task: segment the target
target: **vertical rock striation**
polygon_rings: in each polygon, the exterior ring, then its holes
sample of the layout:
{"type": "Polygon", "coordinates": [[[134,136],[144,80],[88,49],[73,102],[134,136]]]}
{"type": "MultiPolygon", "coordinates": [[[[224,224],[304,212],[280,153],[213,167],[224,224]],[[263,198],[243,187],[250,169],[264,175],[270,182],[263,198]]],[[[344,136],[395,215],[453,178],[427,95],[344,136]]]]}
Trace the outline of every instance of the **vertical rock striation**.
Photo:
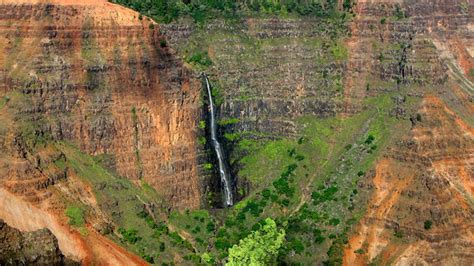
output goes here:
{"type": "Polygon", "coordinates": [[[3,94],[14,91],[26,99],[16,109],[16,116],[35,126],[39,134],[51,134],[55,140],[65,140],[73,142],[82,150],[92,155],[109,156],[108,164],[120,175],[135,180],[143,180],[158,190],[172,207],[183,208],[197,208],[200,204],[199,186],[196,171],[195,125],[199,114],[198,104],[199,84],[166,44],[164,37],[160,35],[158,25],[130,10],[102,1],[53,1],[47,4],[40,1],[3,1],[0,7],[2,66],[3,94]]]}

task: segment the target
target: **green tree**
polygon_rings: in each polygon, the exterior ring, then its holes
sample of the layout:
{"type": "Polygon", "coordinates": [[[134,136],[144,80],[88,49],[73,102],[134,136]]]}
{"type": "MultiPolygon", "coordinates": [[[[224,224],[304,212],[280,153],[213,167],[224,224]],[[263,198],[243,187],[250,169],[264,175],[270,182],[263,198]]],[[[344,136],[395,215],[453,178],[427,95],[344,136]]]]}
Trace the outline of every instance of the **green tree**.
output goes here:
{"type": "Polygon", "coordinates": [[[283,243],[285,236],[285,231],[282,229],[278,229],[274,220],[270,218],[267,218],[262,225],[260,229],[253,232],[248,236],[240,241],[240,243],[229,249],[229,259],[226,265],[230,266],[247,265],[251,266],[264,265],[268,265],[274,263],[279,250],[283,243]]]}

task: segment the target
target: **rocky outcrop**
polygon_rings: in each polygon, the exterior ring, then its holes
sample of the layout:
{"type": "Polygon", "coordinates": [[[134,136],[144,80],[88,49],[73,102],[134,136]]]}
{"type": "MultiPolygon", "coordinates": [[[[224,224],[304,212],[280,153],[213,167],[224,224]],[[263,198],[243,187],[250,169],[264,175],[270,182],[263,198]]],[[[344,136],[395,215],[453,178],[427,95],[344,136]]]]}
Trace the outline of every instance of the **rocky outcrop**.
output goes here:
{"type": "Polygon", "coordinates": [[[57,240],[53,234],[48,229],[44,229],[32,232],[24,233],[9,226],[2,220],[0,218],[0,263],[3,265],[26,265],[30,264],[43,265],[79,265],[79,263],[72,261],[64,256],[59,249],[57,240]]]}
{"type": "MultiPolygon", "coordinates": [[[[113,191],[114,183],[94,187],[92,181],[100,179],[101,174],[113,180],[122,177],[131,180],[134,184],[148,187],[167,209],[192,209],[200,206],[200,183],[197,175],[196,136],[197,122],[200,116],[199,99],[200,83],[166,44],[157,24],[128,9],[103,1],[22,1],[2,1],[0,5],[0,48],[1,52],[0,125],[0,216],[8,225],[24,232],[30,232],[46,228],[54,234],[62,253],[84,264],[144,265],[145,261],[111,240],[117,240],[122,236],[111,234],[119,225],[112,221],[111,214],[114,210],[105,209],[100,193],[108,185],[113,191]],[[84,213],[79,226],[72,226],[65,210],[72,205],[80,205],[84,213]],[[60,149],[60,145],[71,148],[67,155],[60,149]],[[79,165],[84,158],[87,163],[79,165]]],[[[131,194],[126,202],[136,202],[138,195],[131,194]]],[[[134,208],[126,210],[127,214],[136,215],[134,208]]],[[[27,254],[29,250],[18,250],[19,254],[27,254]]]]}
{"type": "Polygon", "coordinates": [[[214,64],[209,68],[211,82],[219,88],[219,92],[225,100],[220,107],[221,118],[238,118],[240,122],[233,127],[238,131],[245,131],[254,135],[267,134],[275,137],[297,135],[298,129],[294,119],[306,115],[313,115],[319,117],[333,116],[341,110],[342,80],[345,67],[344,60],[337,60],[328,48],[335,45],[330,36],[345,36],[349,30],[343,25],[332,23],[323,19],[287,19],[271,18],[265,19],[250,18],[244,19],[239,23],[220,20],[210,22],[205,29],[199,29],[192,25],[177,23],[162,26],[162,30],[173,47],[177,47],[178,52],[190,56],[201,49],[208,53],[214,64]]]}
{"type": "MultiPolygon", "coordinates": [[[[200,204],[200,195],[196,167],[195,128],[199,116],[198,101],[200,85],[166,44],[158,25],[130,10],[102,1],[81,1],[77,3],[69,1],[54,1],[46,3],[31,1],[4,1],[0,6],[0,46],[3,52],[2,61],[2,79],[5,83],[1,94],[18,93],[22,100],[17,102],[13,116],[34,130],[37,136],[50,136],[57,141],[66,140],[74,143],[84,151],[92,155],[105,155],[109,157],[108,165],[120,175],[135,180],[143,180],[158,190],[171,207],[182,208],[197,208],[200,204]]],[[[12,171],[16,171],[13,165],[8,167],[12,171]]]]}
{"type": "Polygon", "coordinates": [[[473,162],[474,130],[450,109],[438,97],[430,96],[424,99],[418,112],[419,118],[410,133],[392,148],[385,157],[378,162],[373,180],[373,194],[369,202],[368,211],[355,231],[345,252],[345,264],[350,265],[364,265],[369,262],[378,262],[383,264],[392,260],[401,265],[422,263],[432,265],[460,265],[469,264],[474,260],[472,256],[474,243],[472,236],[474,226],[472,222],[474,213],[472,206],[474,184],[472,178],[474,174],[473,162]]]}

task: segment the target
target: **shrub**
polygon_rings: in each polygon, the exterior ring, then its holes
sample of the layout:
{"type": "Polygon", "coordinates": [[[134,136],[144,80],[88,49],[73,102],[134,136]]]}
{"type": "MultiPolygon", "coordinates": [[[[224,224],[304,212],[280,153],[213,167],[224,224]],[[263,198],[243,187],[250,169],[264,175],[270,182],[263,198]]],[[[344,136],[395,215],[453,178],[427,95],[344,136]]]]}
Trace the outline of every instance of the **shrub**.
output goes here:
{"type": "Polygon", "coordinates": [[[207,143],[207,139],[203,136],[200,136],[198,139],[198,143],[201,145],[205,145],[207,143]]]}
{"type": "Polygon", "coordinates": [[[219,250],[226,250],[231,247],[231,245],[228,241],[228,240],[222,238],[218,238],[215,243],[216,248],[219,250]]]}
{"type": "Polygon", "coordinates": [[[286,178],[281,177],[279,178],[273,182],[273,185],[278,193],[287,195],[288,197],[292,197],[294,193],[294,189],[292,188],[290,188],[288,181],[286,178]]]}
{"type": "Polygon", "coordinates": [[[402,10],[399,4],[398,3],[395,7],[394,13],[394,17],[398,20],[405,18],[406,18],[406,16],[405,11],[402,10]]]}
{"type": "Polygon", "coordinates": [[[218,122],[219,125],[223,126],[236,124],[236,123],[240,122],[240,119],[236,118],[230,118],[228,119],[223,119],[219,121],[218,122]]]}
{"type": "Polygon", "coordinates": [[[284,199],[279,203],[283,206],[288,207],[290,203],[291,202],[287,199],[284,199]]]}
{"type": "Polygon", "coordinates": [[[333,218],[329,220],[329,224],[333,226],[337,226],[340,222],[340,220],[336,218],[333,218]]]}
{"type": "Polygon", "coordinates": [[[167,41],[165,39],[161,39],[160,42],[160,47],[164,48],[167,47],[167,41]]]}
{"type": "Polygon", "coordinates": [[[372,144],[372,143],[375,139],[375,137],[371,134],[370,133],[365,141],[365,143],[369,145],[372,144]]]}
{"type": "Polygon", "coordinates": [[[359,254],[365,254],[365,250],[361,248],[360,248],[356,250],[355,249],[354,253],[359,254]]]}
{"type": "Polygon", "coordinates": [[[204,169],[207,170],[212,170],[213,168],[213,167],[212,163],[205,163],[204,165],[204,169]]]}
{"type": "Polygon", "coordinates": [[[304,250],[305,248],[303,244],[300,240],[296,239],[292,241],[290,245],[291,245],[291,249],[295,251],[297,254],[301,254],[304,250]]]}
{"type": "Polygon", "coordinates": [[[207,52],[197,52],[189,57],[187,60],[188,63],[192,63],[208,67],[212,65],[212,62],[210,58],[209,57],[207,52]]]}
{"type": "Polygon", "coordinates": [[[169,237],[173,239],[176,243],[182,243],[184,241],[182,237],[176,232],[171,232],[170,234],[169,232],[169,237]]]}
{"type": "Polygon", "coordinates": [[[268,199],[269,199],[271,195],[271,191],[268,189],[264,189],[263,191],[262,189],[262,194],[263,198],[268,199]]]}
{"type": "Polygon", "coordinates": [[[426,220],[424,223],[424,229],[426,230],[430,230],[432,226],[432,221],[430,220],[426,220]]]}
{"type": "Polygon", "coordinates": [[[215,224],[211,221],[212,222],[208,222],[206,226],[207,231],[210,233],[214,231],[215,229],[215,224]]]}
{"type": "Polygon", "coordinates": [[[403,238],[403,234],[402,231],[398,230],[397,229],[394,233],[394,236],[398,238],[403,238]]]}
{"type": "Polygon", "coordinates": [[[419,123],[420,122],[422,121],[422,117],[420,113],[417,113],[416,115],[416,119],[419,123]]]}
{"type": "Polygon", "coordinates": [[[154,258],[152,256],[148,255],[143,255],[143,257],[142,255],[143,259],[149,263],[154,264],[154,258]]]}
{"type": "Polygon", "coordinates": [[[206,127],[206,121],[200,120],[202,121],[199,121],[198,127],[201,129],[205,129],[206,127]]]}
{"type": "Polygon", "coordinates": [[[137,236],[138,230],[132,228],[127,230],[123,228],[119,228],[118,231],[122,236],[125,241],[131,244],[135,244],[142,239],[141,237],[137,236]]]}
{"type": "Polygon", "coordinates": [[[77,207],[68,207],[65,212],[66,215],[69,219],[69,224],[74,226],[79,227],[83,226],[85,222],[84,216],[84,212],[81,208],[77,207]]]}
{"type": "Polygon", "coordinates": [[[302,155],[296,155],[295,159],[299,161],[305,160],[303,159],[306,158],[302,155]]]}
{"type": "Polygon", "coordinates": [[[322,193],[316,192],[318,191],[313,192],[311,196],[313,200],[314,204],[318,204],[322,202],[333,200],[334,200],[334,196],[338,189],[336,186],[332,186],[328,188],[326,188],[322,193]]]}

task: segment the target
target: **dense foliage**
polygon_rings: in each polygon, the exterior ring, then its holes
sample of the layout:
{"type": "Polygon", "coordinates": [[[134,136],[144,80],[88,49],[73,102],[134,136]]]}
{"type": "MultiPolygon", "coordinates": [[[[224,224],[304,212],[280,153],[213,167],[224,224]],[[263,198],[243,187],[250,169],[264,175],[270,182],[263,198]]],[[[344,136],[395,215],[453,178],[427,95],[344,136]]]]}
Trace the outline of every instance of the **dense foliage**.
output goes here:
{"type": "Polygon", "coordinates": [[[234,266],[235,265],[267,265],[275,262],[277,254],[283,243],[285,232],[283,229],[278,230],[277,226],[274,220],[270,218],[266,218],[259,230],[255,231],[250,235],[244,239],[240,240],[240,243],[229,249],[229,260],[226,265],[234,266]]]}
{"type": "Polygon", "coordinates": [[[349,10],[352,5],[351,0],[344,0],[342,7],[338,7],[338,0],[112,0],[112,2],[127,6],[160,22],[168,23],[179,17],[186,16],[190,16],[197,22],[203,22],[207,19],[214,17],[223,16],[227,17],[232,16],[258,14],[268,14],[285,15],[291,13],[306,16],[313,16],[324,17],[331,16],[337,13],[337,9],[349,10]]]}

